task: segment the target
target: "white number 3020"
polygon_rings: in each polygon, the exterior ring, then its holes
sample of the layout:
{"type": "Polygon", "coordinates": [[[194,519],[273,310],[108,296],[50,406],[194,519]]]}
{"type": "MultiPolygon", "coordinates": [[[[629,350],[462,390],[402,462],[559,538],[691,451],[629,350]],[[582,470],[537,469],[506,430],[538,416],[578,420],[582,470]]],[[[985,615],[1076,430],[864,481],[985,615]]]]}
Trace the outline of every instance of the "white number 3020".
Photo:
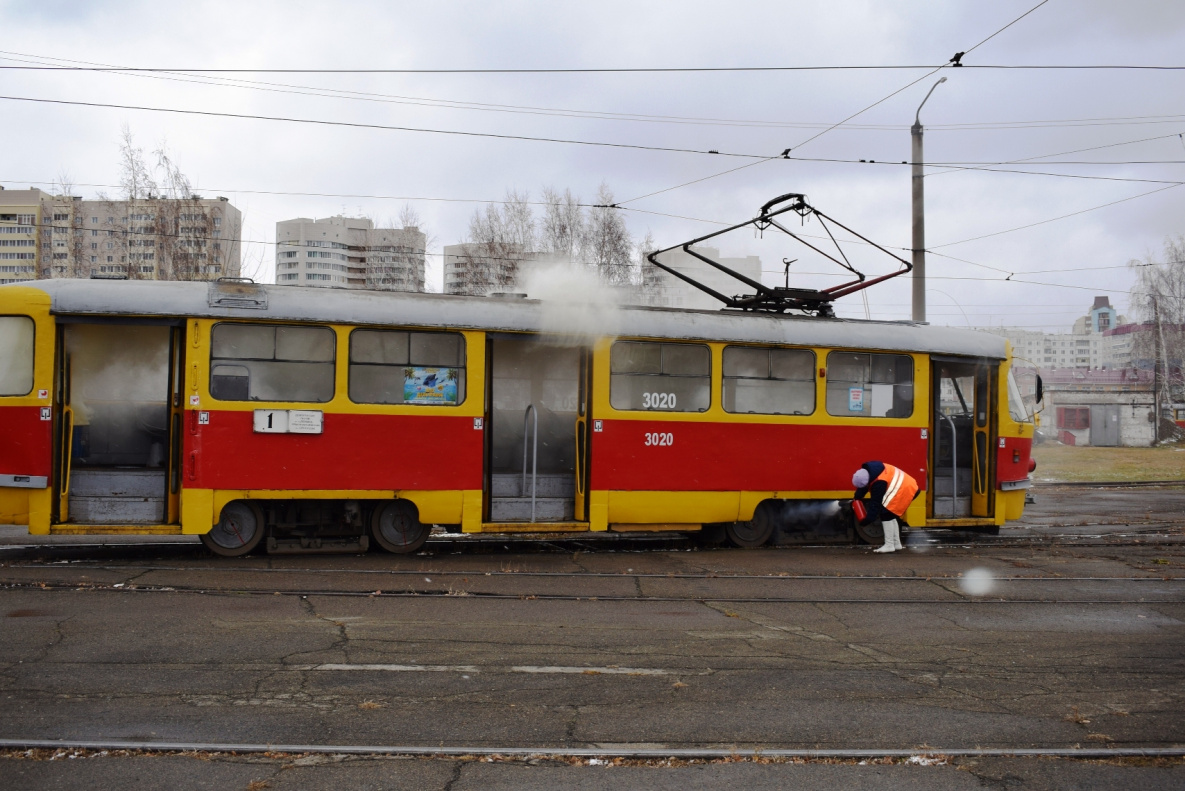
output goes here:
{"type": "Polygon", "coordinates": [[[645,440],[644,444],[647,446],[669,446],[673,445],[673,434],[660,432],[647,432],[645,435],[645,440]]]}
{"type": "Polygon", "coordinates": [[[676,394],[672,393],[659,393],[643,392],[643,409],[676,409],[676,394]]]}

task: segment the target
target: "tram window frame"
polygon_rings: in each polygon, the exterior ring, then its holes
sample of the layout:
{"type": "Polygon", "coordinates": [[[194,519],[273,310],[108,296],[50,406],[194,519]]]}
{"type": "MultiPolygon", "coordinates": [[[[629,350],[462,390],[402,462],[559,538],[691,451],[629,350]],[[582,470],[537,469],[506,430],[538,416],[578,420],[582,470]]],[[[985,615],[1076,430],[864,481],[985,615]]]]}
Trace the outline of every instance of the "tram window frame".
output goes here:
{"type": "Polygon", "coordinates": [[[3,354],[0,358],[0,397],[19,397],[28,396],[33,390],[35,374],[36,324],[32,317],[22,315],[2,315],[0,320],[0,348],[3,354]],[[14,320],[9,326],[13,328],[11,331],[3,329],[8,320],[14,320]],[[27,328],[21,325],[27,321],[27,328]],[[22,388],[27,382],[27,387],[22,388]]]}
{"type": "Polygon", "coordinates": [[[835,349],[827,354],[826,410],[830,416],[870,419],[904,419],[913,416],[915,405],[914,358],[907,354],[876,352],[855,352],[835,349]],[[883,405],[883,391],[878,387],[890,387],[891,402],[880,415],[875,413],[879,402],[883,405]],[[850,372],[862,368],[860,378],[845,378],[845,369],[850,372]],[[851,409],[858,399],[862,410],[851,409]],[[857,389],[861,391],[859,398],[854,397],[857,389]]]}
{"type": "Polygon", "coordinates": [[[709,410],[712,402],[712,348],[706,344],[657,341],[615,341],[610,349],[610,404],[613,409],[621,411],[701,413],[709,410]],[[689,360],[690,350],[696,356],[702,356],[701,360],[689,360]],[[687,373],[692,368],[698,368],[702,363],[702,372],[687,373]],[[624,356],[629,349],[630,357],[624,356]]]}
{"type": "Polygon", "coordinates": [[[329,325],[297,325],[236,322],[219,322],[210,329],[210,394],[215,400],[237,402],[327,403],[333,400],[336,392],[336,357],[337,333],[329,325]],[[232,342],[216,337],[232,326],[237,331],[248,330],[259,331],[259,337],[238,339],[256,345],[237,356],[219,355],[219,344],[232,342]],[[301,333],[329,334],[324,340],[313,345],[326,345],[329,357],[310,358],[308,346],[311,335],[301,338],[301,333]],[[271,330],[270,357],[247,355],[264,353],[267,347],[265,330],[271,330]],[[295,392],[280,392],[279,387],[299,383],[295,392]],[[261,382],[272,389],[252,392],[261,382]],[[294,348],[298,344],[305,345],[306,349],[294,348]],[[304,353],[305,357],[291,356],[304,353]]]}
{"type": "Polygon", "coordinates": [[[360,404],[457,407],[463,404],[467,396],[467,342],[462,332],[449,331],[394,330],[360,328],[350,331],[348,369],[348,392],[351,402],[360,404]],[[409,375],[413,389],[418,375],[408,373],[416,369],[450,369],[456,371],[456,393],[453,401],[433,400],[406,400],[409,375]],[[441,337],[454,338],[457,345],[455,363],[451,365],[441,365],[446,360],[432,361],[430,352],[424,348],[424,342],[441,337]],[[361,340],[369,336],[379,336],[388,342],[380,344],[377,362],[372,351],[367,360],[355,360],[355,339],[361,340]],[[391,399],[368,398],[361,388],[378,388],[381,393],[392,393],[391,399]],[[383,385],[382,379],[391,377],[397,368],[401,374],[383,385]],[[403,356],[399,356],[398,346],[403,346],[403,356]],[[394,388],[396,380],[401,385],[394,388]],[[364,380],[373,377],[368,383],[364,380]]]}
{"type": "Polygon", "coordinates": [[[725,345],[722,352],[722,404],[724,411],[733,414],[750,414],[796,416],[808,416],[814,414],[817,405],[816,382],[816,355],[813,350],[770,346],[725,345]],[[784,396],[809,398],[809,403],[788,403],[787,406],[800,408],[784,411],[775,407],[771,409],[737,409],[737,396],[749,392],[741,398],[764,399],[777,394],[780,389],[784,396]],[[795,378],[780,374],[790,373],[784,361],[780,368],[777,361],[780,356],[785,361],[798,360],[791,364],[804,370],[808,376],[795,378]],[[764,375],[758,375],[762,366],[759,356],[764,356],[764,375]],[[746,364],[742,357],[750,357],[746,364]]]}

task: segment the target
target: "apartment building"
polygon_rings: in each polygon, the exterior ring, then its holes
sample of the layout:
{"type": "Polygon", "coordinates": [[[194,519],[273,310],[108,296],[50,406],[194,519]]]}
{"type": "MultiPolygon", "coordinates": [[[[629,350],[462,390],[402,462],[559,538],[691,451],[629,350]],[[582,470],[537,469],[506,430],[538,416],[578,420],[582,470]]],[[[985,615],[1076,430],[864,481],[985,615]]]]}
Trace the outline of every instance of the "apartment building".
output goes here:
{"type": "MultiPolygon", "coordinates": [[[[723,307],[717,299],[647,262],[643,266],[643,292],[646,304],[655,306],[714,310],[723,307]]],[[[681,250],[674,250],[662,254],[660,260],[666,265],[727,296],[753,292],[749,286],[681,250]]],[[[759,256],[724,257],[717,248],[696,245],[696,250],[705,256],[749,278],[760,282],[762,278],[762,264],[759,256]]]]}
{"type": "Polygon", "coordinates": [[[45,194],[38,190],[5,190],[0,187],[0,284],[13,283],[37,278],[39,258],[38,230],[41,225],[42,204],[40,196],[45,194]]]}
{"type": "Polygon", "coordinates": [[[1125,319],[1110,305],[1108,296],[1096,297],[1090,310],[1074,322],[1071,333],[1049,333],[1019,328],[989,328],[985,331],[1005,337],[1012,343],[1014,355],[1019,364],[1045,369],[1110,369],[1127,367],[1131,361],[1131,339],[1125,339],[1116,334],[1116,329],[1124,325],[1125,319]]]}
{"type": "Polygon", "coordinates": [[[0,187],[0,284],[36,279],[66,277],[125,279],[209,280],[221,277],[239,277],[241,262],[241,213],[224,197],[209,199],[197,197],[181,199],[153,198],[138,200],[85,200],[75,196],[53,195],[37,189],[11,190],[0,187]]]}
{"type": "Polygon", "coordinates": [[[276,284],[318,287],[422,292],[425,288],[426,235],[417,228],[376,228],[370,219],[336,216],[322,219],[298,218],[276,223],[276,284]]]}

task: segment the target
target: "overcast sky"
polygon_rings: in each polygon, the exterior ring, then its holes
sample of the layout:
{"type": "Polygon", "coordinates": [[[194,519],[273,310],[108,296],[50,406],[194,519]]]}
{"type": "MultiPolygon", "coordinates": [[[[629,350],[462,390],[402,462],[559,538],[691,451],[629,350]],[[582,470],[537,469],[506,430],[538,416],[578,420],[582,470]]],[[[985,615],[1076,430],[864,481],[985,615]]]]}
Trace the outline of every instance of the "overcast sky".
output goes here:
{"type": "MultiPolygon", "coordinates": [[[[922,110],[928,163],[991,163],[1045,157],[1003,168],[1026,174],[927,168],[927,236],[928,256],[928,319],[937,324],[1065,329],[1101,294],[1126,311],[1131,259],[1159,255],[1165,238],[1185,230],[1185,117],[1185,70],[1046,70],[945,68],[812,141],[808,139],[923,76],[927,70],[496,74],[150,74],[0,70],[3,96],[86,102],[685,149],[690,153],[0,100],[0,183],[9,188],[50,187],[65,174],[84,197],[117,190],[119,129],[126,123],[146,150],[165,144],[202,195],[225,195],[245,213],[245,262],[259,280],[273,282],[275,222],[299,216],[366,215],[383,224],[410,201],[440,246],[461,241],[478,201],[500,199],[510,187],[537,197],[545,184],[569,189],[590,203],[602,181],[612,189],[637,240],[649,231],[663,248],[752,217],[768,198],[802,192],[816,208],[887,248],[910,247],[910,123],[928,89],[946,75],[922,110]],[[788,147],[794,156],[855,162],[755,160],[728,154],[775,156],[788,147]],[[676,189],[668,188],[752,163],[751,167],[676,189]]],[[[172,69],[560,69],[774,66],[941,66],[1036,6],[1038,0],[855,2],[556,2],[76,2],[0,0],[0,66],[69,62],[172,69]]],[[[964,57],[965,65],[1185,65],[1185,3],[1175,0],[1051,0],[964,57]]],[[[723,253],[762,255],[767,282],[782,282],[782,257],[798,258],[799,284],[840,282],[792,241],[740,231],[718,240],[723,253]]],[[[841,302],[841,315],[909,318],[909,280],[904,277],[841,302]]],[[[843,246],[869,275],[892,271],[895,261],[861,246],[843,246]]],[[[439,283],[439,256],[429,256],[429,279],[439,283]]],[[[824,233],[813,219],[802,232],[824,233]]]]}

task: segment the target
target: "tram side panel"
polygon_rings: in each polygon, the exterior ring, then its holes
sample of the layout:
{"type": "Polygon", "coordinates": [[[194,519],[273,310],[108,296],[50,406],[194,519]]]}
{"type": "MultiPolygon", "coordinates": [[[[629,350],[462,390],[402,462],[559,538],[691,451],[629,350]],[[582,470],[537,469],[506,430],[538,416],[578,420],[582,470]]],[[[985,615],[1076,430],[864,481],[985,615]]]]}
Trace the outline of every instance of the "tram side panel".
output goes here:
{"type": "MultiPolygon", "coordinates": [[[[912,412],[902,418],[837,416],[828,412],[827,349],[804,350],[812,356],[809,385],[814,401],[807,415],[752,414],[726,410],[723,395],[724,373],[747,369],[724,365],[725,350],[736,344],[694,344],[710,349],[710,368],[686,368],[689,379],[700,374],[709,385],[702,393],[690,393],[687,383],[662,377],[662,365],[673,369],[665,350],[630,349],[631,359],[613,359],[610,343],[598,348],[593,434],[592,500],[605,502],[610,523],[688,524],[750,520],[757,505],[765,499],[839,499],[850,497],[852,472],[869,459],[882,459],[909,471],[925,488],[928,453],[928,364],[924,355],[900,355],[899,365],[910,368],[913,394],[912,412]],[[625,388],[611,393],[614,373],[620,378],[637,377],[641,393],[625,388]],[[668,391],[674,394],[674,409],[654,397],[668,391]],[[679,403],[687,403],[688,411],[679,411],[679,403]]],[[[916,499],[908,514],[911,525],[925,524],[925,496],[916,499]]],[[[775,348],[751,346],[753,353],[775,348]]]]}
{"type": "Polygon", "coordinates": [[[51,514],[54,422],[53,388],[54,322],[49,313],[51,299],[44,292],[18,286],[0,287],[0,524],[28,525],[31,533],[48,534],[51,514]]]}
{"type": "Polygon", "coordinates": [[[483,437],[482,379],[484,375],[482,333],[450,333],[460,339],[467,392],[452,399],[424,391],[433,388],[432,372],[447,376],[443,368],[430,368],[405,358],[409,333],[404,330],[379,331],[340,325],[283,325],[270,322],[234,322],[248,329],[218,329],[233,323],[214,320],[190,320],[191,350],[183,463],[182,526],[185,533],[206,533],[229,501],[245,499],[372,500],[403,498],[415,503],[423,523],[480,525],[483,437]],[[306,390],[301,400],[267,400],[282,393],[282,378],[333,377],[306,390]],[[332,354],[315,349],[318,339],[284,338],[286,326],[332,331],[332,354]],[[299,363],[307,369],[287,371],[273,364],[298,353],[303,343],[306,357],[321,357],[319,361],[299,363]],[[389,332],[392,337],[369,338],[368,353],[359,349],[358,332],[389,332]],[[266,331],[261,342],[250,328],[278,328],[270,353],[266,331]],[[420,389],[406,397],[403,385],[412,379],[420,389]],[[358,384],[364,380],[381,382],[368,388],[358,384]]]}

